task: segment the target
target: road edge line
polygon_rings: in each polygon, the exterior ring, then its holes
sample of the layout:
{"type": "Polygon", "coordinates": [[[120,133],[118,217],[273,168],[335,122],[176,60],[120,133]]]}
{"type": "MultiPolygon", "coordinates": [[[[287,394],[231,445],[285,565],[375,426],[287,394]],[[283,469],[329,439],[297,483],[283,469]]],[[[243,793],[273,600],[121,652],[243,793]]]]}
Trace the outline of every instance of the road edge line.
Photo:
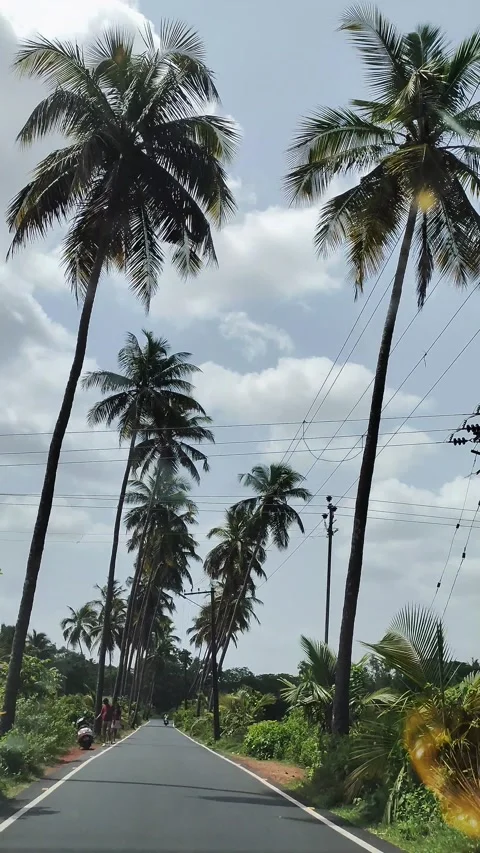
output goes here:
{"type": "Polygon", "coordinates": [[[30,810],[35,807],[87,765],[93,761],[106,754],[111,750],[120,745],[144,726],[148,724],[148,720],[123,738],[122,740],[115,743],[106,748],[102,748],[89,758],[71,771],[31,801],[22,807],[12,815],[7,818],[0,823],[0,834],[8,828],[26,813],[30,810]]]}
{"type": "Polygon", "coordinates": [[[321,814],[297,800],[293,797],[275,786],[255,773],[216,751],[196,740],[176,727],[176,731],[197,745],[203,748],[218,758],[223,760],[246,773],[285,799],[298,807],[307,814],[316,819],[334,831],[340,834],[370,853],[385,853],[379,847],[375,847],[342,827],[337,825],[321,814]]]}

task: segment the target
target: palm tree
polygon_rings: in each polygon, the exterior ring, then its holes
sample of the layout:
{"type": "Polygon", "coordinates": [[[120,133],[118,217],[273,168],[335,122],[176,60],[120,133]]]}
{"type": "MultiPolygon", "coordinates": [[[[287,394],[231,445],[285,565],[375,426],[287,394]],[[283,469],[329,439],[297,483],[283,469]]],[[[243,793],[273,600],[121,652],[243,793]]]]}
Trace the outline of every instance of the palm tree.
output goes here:
{"type": "Polygon", "coordinates": [[[461,764],[466,784],[470,768],[463,763],[473,743],[478,759],[478,673],[472,673],[460,681],[458,677],[458,666],[448,645],[442,621],[431,611],[421,606],[407,606],[395,617],[383,638],[376,644],[363,644],[389,669],[395,669],[401,689],[384,688],[375,695],[367,713],[363,714],[357,727],[351,756],[354,767],[347,781],[349,793],[355,794],[367,780],[388,780],[391,789],[386,816],[389,820],[394,814],[400,790],[400,783],[413,765],[419,777],[441,798],[442,791],[437,788],[449,769],[450,782],[456,778],[461,764]],[[432,754],[427,741],[434,732],[437,747],[432,754]]]}
{"type": "Polygon", "coordinates": [[[95,622],[95,613],[90,601],[77,610],[69,606],[70,616],[65,617],[60,624],[65,641],[73,648],[78,646],[80,654],[84,655],[83,646],[90,652],[92,645],[92,627],[95,622]]]}
{"type": "Polygon", "coordinates": [[[26,646],[28,654],[41,660],[49,660],[55,652],[55,647],[46,634],[47,633],[34,631],[30,632],[27,636],[26,646]]]}
{"type": "MultiPolygon", "coordinates": [[[[129,451],[117,505],[108,575],[102,637],[100,641],[96,701],[97,714],[100,709],[104,687],[105,660],[109,633],[110,610],[112,605],[117,553],[125,495],[132,467],[135,463],[135,446],[140,427],[153,420],[175,422],[176,412],[182,417],[186,411],[207,420],[204,410],[192,397],[193,387],[187,378],[199,369],[187,361],[189,353],[170,353],[170,346],[165,339],[154,338],[153,333],[144,331],[145,343],[143,348],[134,334],[128,334],[126,344],[118,353],[119,373],[101,370],[87,373],[82,382],[85,389],[99,388],[106,397],[93,406],[88,415],[88,423],[93,426],[105,423],[108,427],[117,421],[120,441],[129,439],[129,451]]],[[[199,427],[195,438],[210,438],[211,432],[199,427]]],[[[186,444],[182,452],[188,457],[188,450],[206,460],[203,454],[186,444]]],[[[175,447],[176,437],[170,429],[169,447],[175,447]]]]}
{"type": "MultiPolygon", "coordinates": [[[[215,582],[221,581],[222,594],[217,606],[217,644],[219,649],[225,637],[232,610],[232,605],[240,591],[247,568],[251,565],[250,576],[248,583],[248,591],[254,597],[255,585],[252,579],[252,573],[262,580],[267,578],[262,566],[266,558],[265,549],[261,544],[257,546],[253,533],[251,522],[251,511],[242,506],[236,506],[226,509],[224,524],[211,529],[207,535],[209,539],[214,537],[220,540],[206,556],[204,563],[206,574],[215,582]]],[[[197,678],[201,685],[208,676],[208,668],[211,664],[211,651],[208,647],[203,663],[203,672],[199,671],[197,678]]]]}
{"type": "Polygon", "coordinates": [[[254,491],[255,496],[241,501],[235,505],[251,515],[251,535],[255,537],[253,551],[245,572],[242,585],[236,598],[226,633],[219,665],[221,670],[231,637],[237,609],[246,592],[255,560],[261,547],[270,536],[274,545],[282,551],[289,547],[289,527],[295,523],[303,534],[304,528],[300,515],[289,504],[290,499],[308,501],[311,497],[311,493],[301,485],[305,478],[288,465],[281,464],[259,465],[253,466],[251,473],[239,475],[240,483],[254,491]]]}
{"type": "Polygon", "coordinates": [[[163,23],[160,29],[160,45],[156,45],[152,30],[145,30],[143,51],[133,54],[135,34],[111,27],[86,50],[78,45],[40,38],[24,43],[14,63],[19,73],[40,79],[51,91],[34,110],[17,137],[24,146],[57,130],[66,138],[66,146],[49,154],[39,163],[30,182],[14,197],[8,212],[8,223],[13,233],[12,252],[38,236],[44,236],[55,222],[68,222],[63,255],[67,278],[82,306],[74,358],[49,450],[45,474],[29,556],[4,697],[3,731],[13,726],[22,659],[53,500],[58,462],[86,352],[90,319],[101,273],[116,267],[127,273],[132,288],[148,311],[165,259],[164,246],[173,247],[172,262],[182,275],[199,272],[203,260],[216,261],[210,223],[220,226],[235,208],[223,166],[233,155],[238,135],[230,120],[201,113],[219,97],[205,62],[203,45],[196,33],[179,23],[163,23]]]}
{"type": "Polygon", "coordinates": [[[112,667],[112,658],[116,648],[120,648],[125,622],[126,607],[125,590],[118,581],[114,581],[112,597],[110,608],[110,612],[106,633],[105,629],[108,594],[107,584],[101,587],[96,583],[95,588],[101,593],[99,598],[89,602],[94,614],[94,621],[91,628],[92,648],[100,647],[105,637],[105,646],[109,659],[109,667],[112,667]]]}
{"type": "Polygon", "coordinates": [[[155,618],[165,590],[181,592],[186,581],[191,583],[188,565],[189,559],[198,559],[196,552],[197,544],[188,530],[188,525],[196,523],[196,506],[189,496],[190,484],[184,479],[172,475],[162,459],[158,459],[155,473],[142,480],[133,481],[126,497],[127,502],[134,505],[126,516],[126,528],[133,534],[127,546],[131,549],[138,548],[136,571],[130,594],[129,608],[131,615],[129,634],[126,639],[131,648],[130,657],[136,650],[137,660],[132,694],[141,689],[142,681],[155,618]],[[131,633],[136,620],[136,628],[131,633]],[[145,582],[142,591],[142,578],[145,582]]]}
{"type": "MultiPolygon", "coordinates": [[[[255,606],[262,603],[252,592],[247,591],[236,609],[231,638],[231,642],[237,647],[237,635],[249,631],[252,618],[259,624],[259,620],[255,612],[255,606]]],[[[190,643],[199,649],[205,644],[211,646],[211,626],[212,618],[210,596],[194,618],[192,625],[186,632],[190,637],[190,643]]],[[[222,611],[225,606],[225,600],[222,587],[218,586],[215,591],[215,608],[217,619],[221,617],[222,611]]]]}
{"type": "MultiPolygon", "coordinates": [[[[126,502],[136,505],[126,514],[126,527],[132,534],[128,546],[129,551],[137,550],[136,565],[128,601],[125,630],[121,648],[115,690],[116,695],[123,693],[127,672],[128,645],[132,638],[132,621],[142,576],[149,538],[157,531],[163,529],[171,518],[171,513],[185,508],[186,514],[185,522],[194,522],[196,506],[188,497],[190,484],[172,472],[172,466],[170,461],[163,459],[160,451],[155,464],[154,474],[145,474],[144,480],[132,480],[130,489],[126,496],[126,502]]],[[[169,437],[170,446],[174,445],[174,438],[169,437]]],[[[202,427],[198,428],[203,432],[210,433],[202,427]]],[[[186,450],[181,451],[187,456],[186,450]]]]}
{"type": "Polygon", "coordinates": [[[480,33],[475,33],[452,50],[439,28],[427,25],[401,36],[377,9],[354,7],[343,17],[341,28],[349,33],[365,64],[373,100],[353,100],[349,109],[321,109],[303,122],[291,148],[292,168],[285,181],[293,201],[314,201],[321,197],[334,177],[356,175],[361,178],[353,187],[323,204],[315,236],[317,252],[324,254],[345,242],[357,293],[362,290],[366,277],[376,274],[401,240],[400,250],[379,351],[357,493],[340,636],[335,698],[334,727],[338,734],[349,732],[349,680],[355,619],[361,576],[368,510],[390,352],[405,275],[411,252],[415,251],[418,304],[422,308],[435,267],[462,287],[480,272],[480,218],[468,195],[480,194],[480,149],[475,146],[480,138],[479,103],[471,103],[480,79],[480,33]]]}

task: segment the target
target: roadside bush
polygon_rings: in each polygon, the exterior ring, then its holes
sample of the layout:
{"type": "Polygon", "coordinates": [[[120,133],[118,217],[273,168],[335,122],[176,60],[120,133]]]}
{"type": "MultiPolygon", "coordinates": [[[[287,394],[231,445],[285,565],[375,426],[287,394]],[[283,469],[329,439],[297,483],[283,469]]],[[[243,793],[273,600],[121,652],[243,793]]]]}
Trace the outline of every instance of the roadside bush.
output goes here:
{"type": "Polygon", "coordinates": [[[311,781],[315,791],[320,796],[320,804],[326,808],[341,804],[345,801],[345,780],[348,774],[351,743],[348,738],[341,738],[331,735],[324,738],[320,752],[319,764],[314,770],[311,781]]]}
{"type": "Polygon", "coordinates": [[[56,697],[42,689],[42,698],[34,698],[29,690],[29,697],[18,700],[15,726],[7,735],[0,739],[0,783],[4,788],[9,782],[26,780],[41,771],[42,767],[56,759],[75,743],[75,731],[74,722],[84,711],[85,705],[84,696],[64,696],[56,697]]]}
{"type": "Polygon", "coordinates": [[[260,760],[275,759],[280,759],[284,758],[289,736],[285,724],[277,721],[270,720],[258,722],[250,726],[244,740],[244,748],[246,753],[260,760]]]}
{"type": "Polygon", "coordinates": [[[246,753],[262,760],[270,759],[285,760],[309,769],[317,767],[321,759],[321,747],[317,727],[309,724],[300,710],[295,710],[289,714],[283,722],[271,721],[264,721],[250,726],[243,742],[243,746],[246,753]]]}

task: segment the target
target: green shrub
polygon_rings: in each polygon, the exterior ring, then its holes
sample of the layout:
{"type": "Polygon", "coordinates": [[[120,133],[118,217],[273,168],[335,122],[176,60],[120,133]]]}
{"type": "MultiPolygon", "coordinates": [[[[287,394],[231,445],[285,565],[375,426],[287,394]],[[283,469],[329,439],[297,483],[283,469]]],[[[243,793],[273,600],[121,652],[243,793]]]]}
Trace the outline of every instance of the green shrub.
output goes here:
{"type": "Polygon", "coordinates": [[[345,781],[349,768],[350,739],[346,738],[339,738],[332,735],[325,738],[320,753],[320,762],[312,774],[312,784],[321,801],[321,805],[328,809],[345,801],[345,781]]]}
{"type": "Polygon", "coordinates": [[[288,732],[283,722],[273,721],[261,721],[250,726],[244,740],[244,748],[247,754],[262,760],[271,759],[283,759],[288,741],[288,732]]]}
{"type": "Polygon", "coordinates": [[[13,729],[10,733],[0,740],[0,771],[2,776],[18,778],[29,774],[36,771],[39,766],[36,759],[35,752],[27,738],[26,738],[13,729]]]}
{"type": "Polygon", "coordinates": [[[396,822],[400,830],[409,838],[414,838],[428,833],[432,823],[441,821],[442,817],[439,802],[431,792],[422,785],[417,785],[410,790],[403,792],[399,797],[396,815],[396,822]]]}

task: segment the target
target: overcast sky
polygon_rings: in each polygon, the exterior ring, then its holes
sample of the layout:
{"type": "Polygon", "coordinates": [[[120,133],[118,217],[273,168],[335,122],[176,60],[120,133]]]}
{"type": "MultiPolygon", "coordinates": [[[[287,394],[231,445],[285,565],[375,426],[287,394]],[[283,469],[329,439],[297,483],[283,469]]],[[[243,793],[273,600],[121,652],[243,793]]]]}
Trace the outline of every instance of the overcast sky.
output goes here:
{"type": "MultiPolygon", "coordinates": [[[[147,319],[121,279],[102,281],[91,329],[86,368],[113,368],[127,330],[139,334],[144,327],[168,338],[175,350],[189,350],[203,371],[197,380],[197,396],[216,423],[216,445],[209,453],[211,469],[197,490],[201,555],[207,552],[206,532],[221,521],[225,507],[242,494],[237,475],[261,461],[286,458],[304,474],[315,497],[303,514],[307,537],[294,531],[287,555],[269,551],[266,569],[272,579],[259,590],[261,623],[229,653],[227,665],[245,665],[257,671],[294,671],[299,659],[299,634],[322,638],[327,545],[321,515],[329,492],[339,505],[334,547],[331,640],[337,645],[355,490],[371,381],[392,269],[390,264],[378,283],[368,281],[364,296],[355,302],[340,256],[318,262],[312,244],[316,210],[289,210],[281,191],[286,149],[299,118],[319,105],[340,105],[365,93],[357,56],[336,28],[344,3],[231,0],[162,0],[161,14],[182,19],[199,29],[207,45],[209,63],[216,73],[224,110],[242,125],[243,141],[231,174],[239,204],[239,215],[216,239],[220,266],[185,284],[167,269],[147,319]],[[340,356],[347,335],[358,318],[359,322],[340,356]],[[327,383],[311,407],[337,356],[327,383]]],[[[408,273],[389,376],[383,436],[373,492],[356,629],[356,655],[361,653],[360,641],[378,640],[399,608],[409,602],[431,603],[439,577],[445,573],[436,604],[442,613],[460,568],[445,618],[452,647],[463,660],[478,655],[480,519],[471,532],[465,561],[459,565],[480,496],[480,480],[470,478],[472,455],[443,442],[480,400],[477,376],[480,336],[459,356],[478,327],[480,294],[456,291],[448,282],[435,280],[425,310],[417,316],[413,275],[408,273]]],[[[33,246],[0,270],[0,460],[1,622],[15,621],[48,443],[72,357],[79,312],[58,267],[58,236],[33,246]]],[[[85,413],[95,398],[79,392],[65,447],[31,626],[61,641],[59,625],[68,605],[76,608],[92,596],[94,584],[105,583],[115,503],[126,453],[111,434],[86,432],[85,413]]],[[[85,0],[70,7],[59,0],[0,0],[0,115],[1,210],[25,181],[31,167],[48,146],[26,153],[15,148],[14,137],[42,92],[35,84],[13,79],[10,66],[17,39],[33,34],[84,39],[111,22],[159,25],[160,7],[151,0],[128,4],[119,0],[85,0]]],[[[444,27],[454,41],[467,34],[476,20],[474,0],[446,3],[382,0],[381,9],[403,29],[428,20],[444,27]]],[[[176,629],[183,636],[196,609],[193,603],[179,601],[176,629]]],[[[122,546],[118,568],[121,581],[131,572],[131,560],[122,546]]],[[[0,253],[4,258],[9,236],[0,224],[0,253]]],[[[194,568],[195,585],[204,584],[199,568],[194,568]]]]}

